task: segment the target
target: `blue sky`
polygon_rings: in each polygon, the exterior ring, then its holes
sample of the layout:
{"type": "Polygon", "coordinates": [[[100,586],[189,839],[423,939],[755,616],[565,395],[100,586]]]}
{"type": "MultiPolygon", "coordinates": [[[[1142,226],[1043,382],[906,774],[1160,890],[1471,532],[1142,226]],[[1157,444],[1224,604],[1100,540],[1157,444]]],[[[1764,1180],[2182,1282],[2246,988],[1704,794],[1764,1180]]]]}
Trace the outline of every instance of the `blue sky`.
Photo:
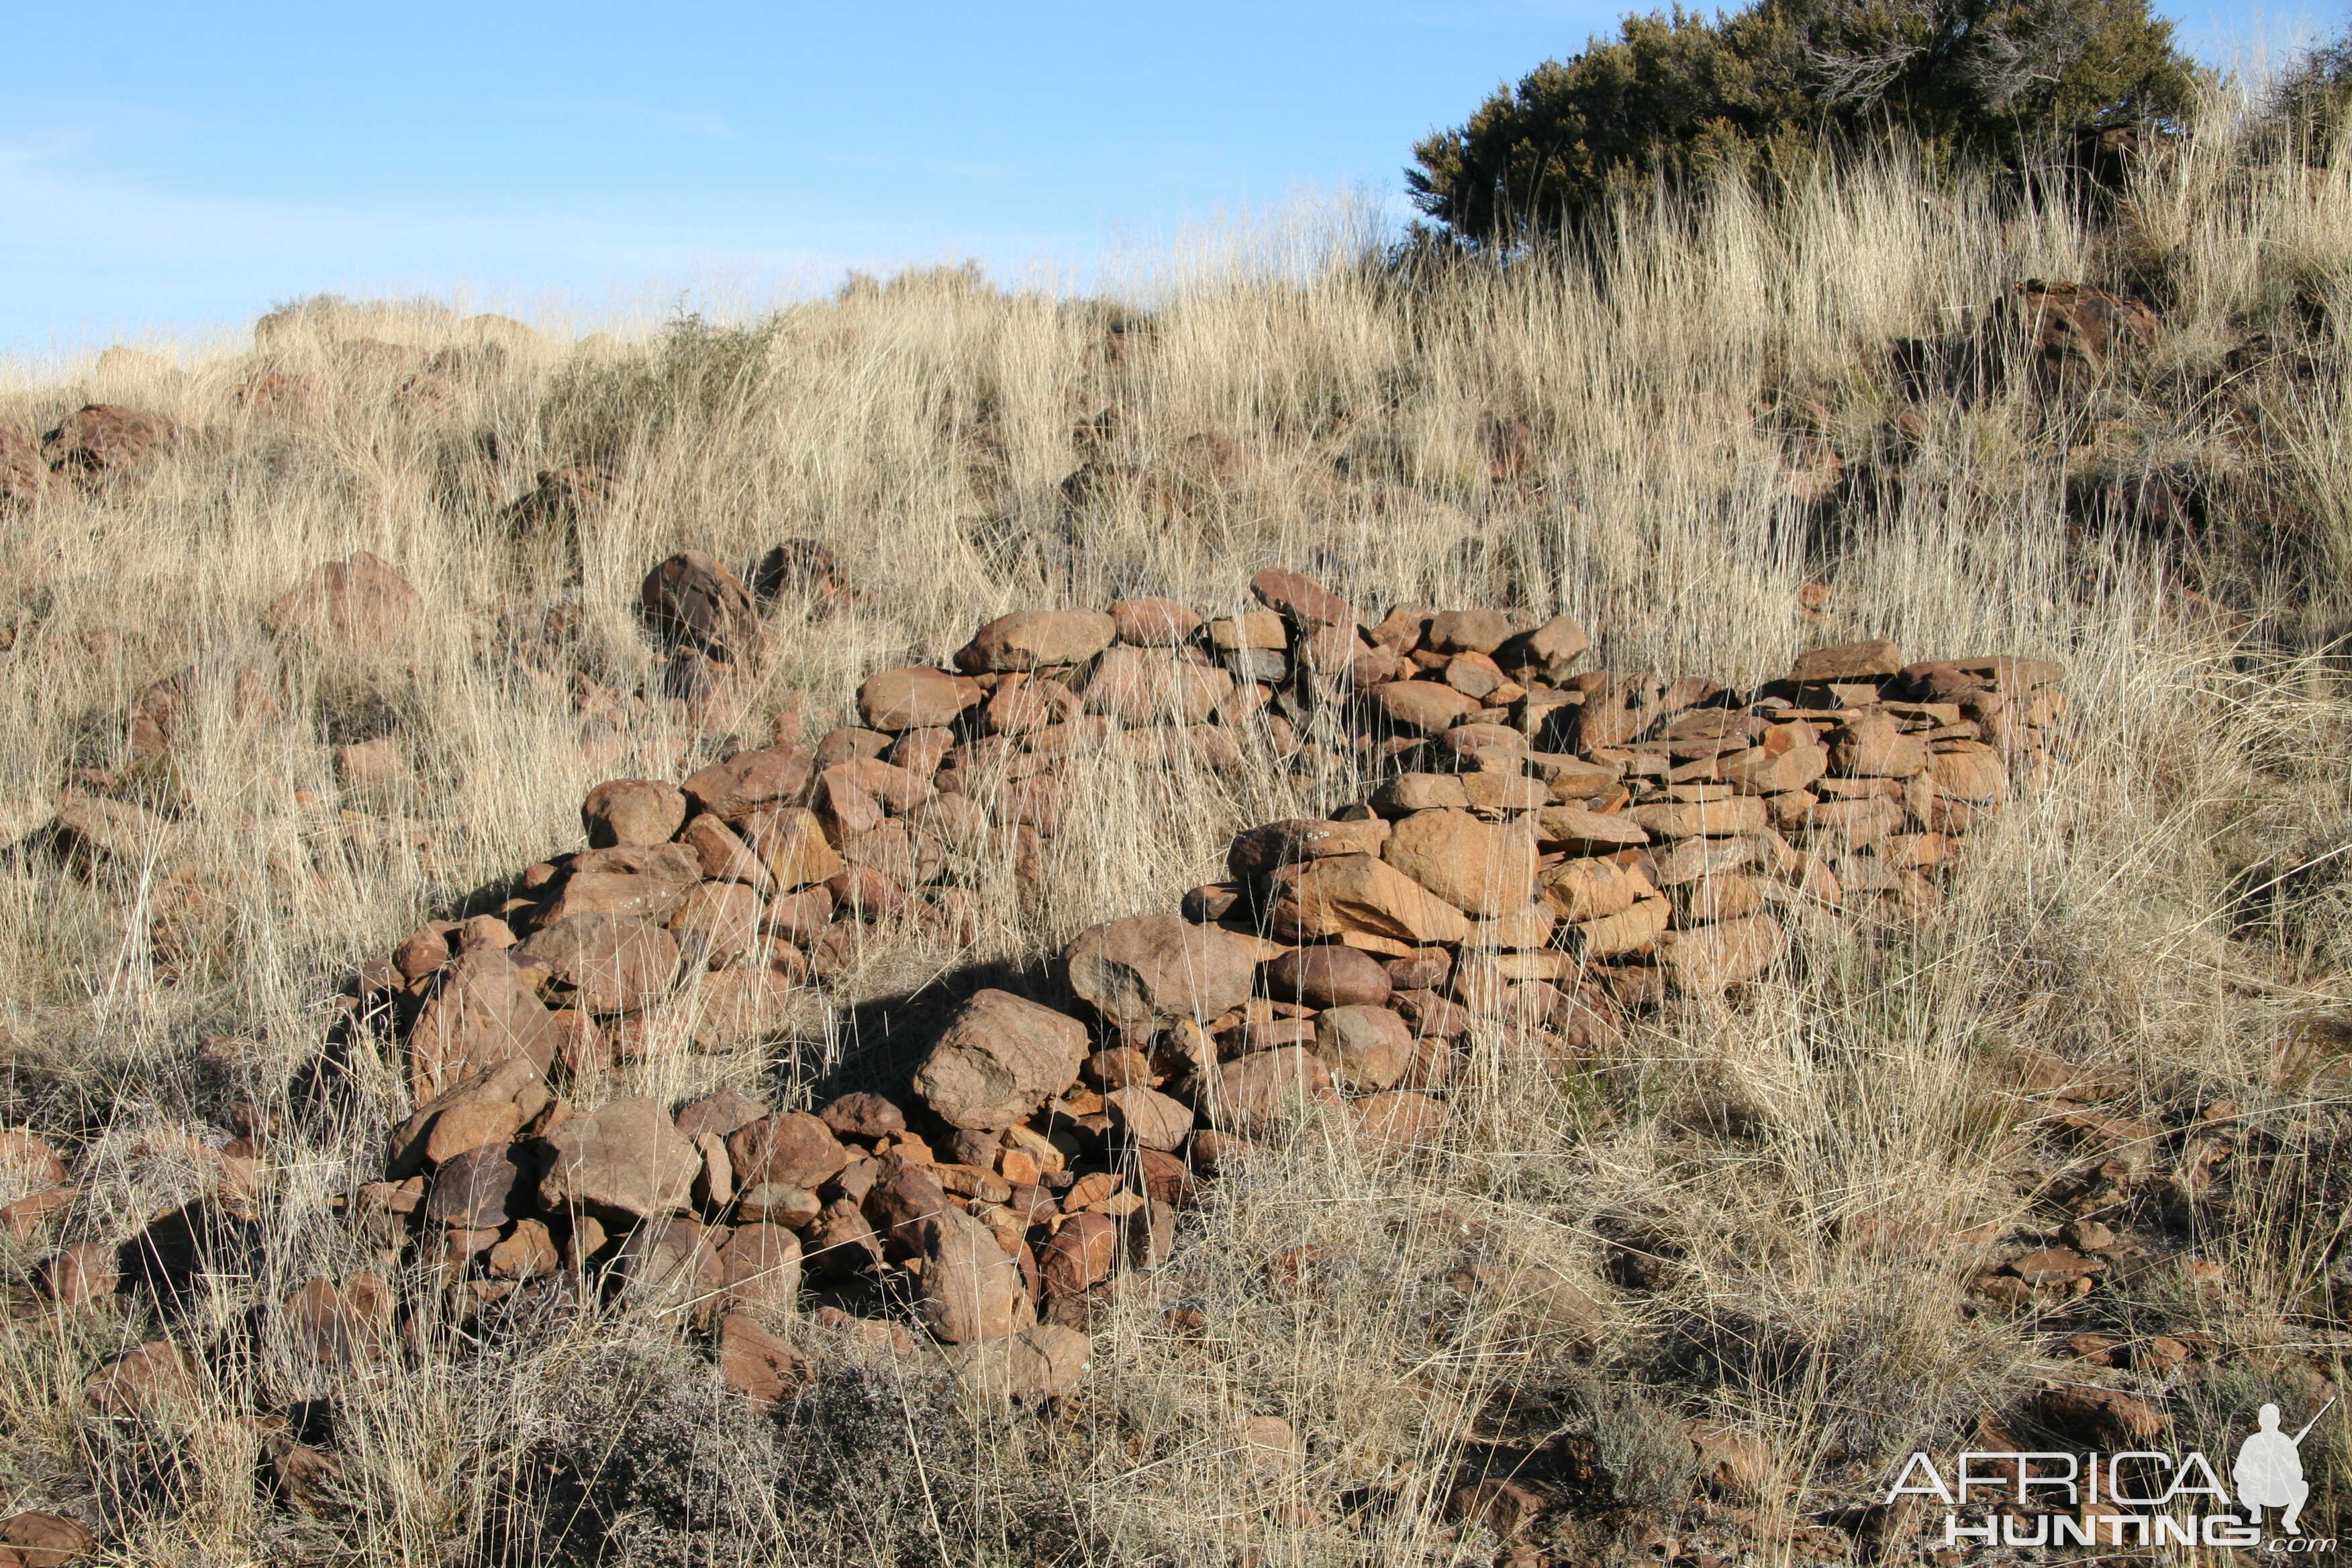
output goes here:
{"type": "MultiPolygon", "coordinates": [[[[684,297],[724,305],[836,282],[844,269],[974,258],[1005,279],[1084,268],[1104,252],[1312,192],[1360,191],[1402,211],[1401,174],[1413,139],[1461,117],[1495,85],[1612,26],[1623,2],[1183,4],[604,5],[205,5],[120,0],[100,8],[15,4],[7,25],[12,87],[0,107],[0,352],[42,353],[237,328],[274,302],[309,292],[457,294],[483,309],[657,310],[684,297]]],[[[2162,6],[2209,56],[2252,32],[2291,36],[2303,16],[2177,0],[2162,6]]]]}

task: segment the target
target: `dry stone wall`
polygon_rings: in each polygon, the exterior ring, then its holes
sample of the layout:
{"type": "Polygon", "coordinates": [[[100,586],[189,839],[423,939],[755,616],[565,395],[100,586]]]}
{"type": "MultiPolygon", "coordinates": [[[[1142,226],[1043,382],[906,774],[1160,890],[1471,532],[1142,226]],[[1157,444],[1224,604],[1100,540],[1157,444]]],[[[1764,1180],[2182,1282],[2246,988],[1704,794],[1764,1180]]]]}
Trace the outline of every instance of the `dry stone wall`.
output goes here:
{"type": "MultiPolygon", "coordinates": [[[[753,1400],[784,1399],[809,1373],[793,1338],[805,1284],[879,1280],[897,1317],[814,1316],[908,1352],[919,1327],[968,1382],[1027,1397],[1066,1389],[1086,1365],[1090,1305],[1117,1273],[1166,1260],[1195,1188],[1303,1114],[1401,1153],[1444,1136],[1470,1040],[1570,1066],[1616,1047],[1630,1016],[1678,994],[1706,997],[1769,976],[1798,908],[1896,920],[1935,908],[1984,815],[2042,775],[2064,709],[2056,665],[2009,655],[1911,663],[1887,641],[1814,650],[1759,689],[1579,667],[1589,641],[1565,618],[1525,628],[1494,609],[1362,613],[1308,578],[1271,571],[1252,581],[1260,611],[1212,620],[1164,598],[996,618],[942,668],[883,670],[859,689],[858,718],[815,746],[747,749],[681,780],[614,779],[583,802],[584,848],[526,868],[500,912],[425,925],[361,974],[351,1005],[394,1042],[415,1110],[387,1133],[382,1173],[348,1198],[349,1223],[380,1255],[379,1271],[306,1284],[280,1316],[327,1360],[396,1354],[420,1304],[388,1281],[422,1279],[463,1313],[608,1304],[699,1328],[729,1382],[753,1400]],[[916,921],[952,946],[975,915],[950,851],[1061,831],[1066,760],[1098,751],[1236,765],[1249,728],[1303,767],[1326,765],[1307,747],[1351,748],[1378,787],[1320,819],[1268,823],[1233,840],[1224,879],[1193,888],[1176,910],[1108,921],[1071,942],[1044,998],[986,988],[969,995],[896,1093],[851,1093],[803,1110],[725,1091],[677,1106],[634,1097],[572,1103],[667,1006],[720,999],[755,1028],[778,999],[843,967],[873,921],[916,921]]],[[[647,581],[665,615],[749,650],[758,629],[706,562],[677,557],[647,581]]],[[[37,1239],[79,1196],[54,1149],[8,1133],[0,1155],[15,1186],[0,1223],[37,1239]]],[[[93,1405],[130,1414],[201,1385],[201,1356],[147,1345],[92,1377],[93,1405]]],[[[56,1254],[45,1279],[63,1306],[118,1289],[119,1254],[85,1243],[56,1254]]],[[[199,1155],[245,1203],[265,1169],[253,1139],[199,1155]]],[[[1580,1321],[1599,1331],[1599,1292],[1568,1281],[1580,1321]]]]}

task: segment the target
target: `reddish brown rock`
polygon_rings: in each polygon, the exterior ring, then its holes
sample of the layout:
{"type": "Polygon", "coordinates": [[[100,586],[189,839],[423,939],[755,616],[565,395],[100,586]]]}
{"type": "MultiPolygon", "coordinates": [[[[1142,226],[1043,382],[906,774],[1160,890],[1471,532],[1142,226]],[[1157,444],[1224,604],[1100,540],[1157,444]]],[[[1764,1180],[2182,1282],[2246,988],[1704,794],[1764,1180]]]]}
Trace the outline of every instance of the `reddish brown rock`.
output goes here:
{"type": "Polygon", "coordinates": [[[894,733],[953,724],[969,704],[971,694],[951,674],[936,668],[917,667],[885,671],[868,678],[859,689],[857,702],[861,717],[870,729],[894,733]]]}
{"type": "Polygon", "coordinates": [[[68,1169],[52,1146],[29,1131],[0,1129],[0,1202],[8,1202],[35,1192],[64,1184],[68,1179],[68,1169]]]}
{"type": "Polygon", "coordinates": [[[1450,1120],[1450,1109],[1446,1102],[1415,1091],[1393,1090],[1370,1094],[1349,1103],[1361,1136],[1369,1142],[1398,1149],[1424,1145],[1444,1131],[1450,1120]]]}
{"type": "Polygon", "coordinates": [[[122,1354],[93,1373],[84,1383],[85,1400],[97,1415],[118,1419],[142,1419],[189,1422],[201,1414],[214,1394],[214,1381],[194,1353],[167,1341],[150,1342],[122,1354]]]}
{"type": "Polygon", "coordinates": [[[593,1112],[562,1123],[545,1135],[550,1164],[541,1182],[541,1198],[551,1209],[579,1208],[599,1215],[611,1214],[640,1220],[686,1210],[702,1159],[694,1143],[680,1134],[656,1102],[646,1098],[612,1100],[593,1112]]]}
{"type": "Polygon", "coordinates": [[[522,1179],[509,1145],[498,1143],[480,1145],[458,1155],[436,1172],[424,1212],[427,1220],[463,1228],[494,1230],[503,1226],[522,1203],[517,1189],[522,1179]]]}
{"type": "Polygon", "coordinates": [[[1480,709],[1478,700],[1441,682],[1427,680],[1405,680],[1382,683],[1370,689],[1369,699],[1376,711],[1396,730],[1429,735],[1440,735],[1463,717],[1480,709]]]}
{"type": "Polygon", "coordinates": [[[688,550],[663,561],[648,574],[640,589],[640,611],[657,633],[673,641],[688,645],[720,661],[742,666],[756,659],[766,643],[756,604],[740,580],[701,551],[688,550]]]}
{"type": "Polygon", "coordinates": [[[1791,665],[1790,679],[1803,684],[1876,680],[1895,676],[1905,667],[1898,647],[1887,638],[1811,650],[1799,656],[1791,665]]]}
{"type": "Polygon", "coordinates": [[[865,1195],[861,1208],[881,1256],[899,1259],[920,1254],[926,1224],[949,1206],[944,1190],[929,1170],[918,1166],[903,1166],[872,1187],[865,1195]]]}
{"type": "Polygon", "coordinates": [[[822,1120],[804,1111],[780,1112],[738,1129],[728,1136],[727,1147],[736,1181],[746,1187],[765,1182],[814,1190],[849,1163],[850,1154],[822,1120]]]}
{"type": "Polygon", "coordinates": [[[1076,1019],[1000,990],[976,992],[950,1022],[914,1077],[914,1089],[943,1121],[959,1127],[992,1131],[1024,1120],[1048,1097],[1072,1082],[1087,1052],[1087,1029],[1076,1019]]]}
{"type": "Polygon", "coordinates": [[[754,1409],[765,1412],[776,1408],[809,1384],[812,1376],[808,1362],[783,1339],[748,1314],[737,1310],[722,1317],[719,1335],[719,1361],[722,1379],[730,1390],[747,1399],[754,1409]]]}
{"type": "Polygon", "coordinates": [[[45,1295],[62,1308],[99,1302],[114,1294],[121,1280],[120,1249],[112,1244],[87,1240],[68,1245],[43,1267],[40,1283],[45,1295]]]}
{"type": "Polygon", "coordinates": [[[2028,279],[2017,285],[2001,303],[2003,318],[2016,328],[2031,348],[2043,374],[2068,380],[2100,374],[2118,354],[2154,344],[2162,326],[2156,313],[2137,300],[2075,283],[2028,279]]]}
{"type": "Polygon", "coordinates": [[[1293,949],[1265,965],[1264,972],[1268,991],[1273,996],[1318,1009],[1344,1005],[1384,1006],[1394,987],[1389,970],[1377,959],[1359,950],[1338,944],[1319,944],[1293,949]]]}
{"type": "Polygon", "coordinates": [[[1387,823],[1373,817],[1352,821],[1291,819],[1264,825],[1237,835],[1227,850],[1228,873],[1237,881],[1251,881],[1283,866],[1352,854],[1377,854],[1391,830],[1387,823]]]}
{"type": "Polygon", "coordinates": [[[660,845],[676,836],[686,818],[687,799],[677,787],[661,781],[625,779],[598,784],[586,796],[582,808],[583,821],[592,847],[660,845]]]}
{"type": "Polygon", "coordinates": [[[1104,1096],[1106,1111],[1111,1118],[1113,1126],[1124,1131],[1143,1149],[1166,1152],[1181,1147],[1192,1129],[1193,1115],[1189,1106],[1140,1084],[1116,1089],[1104,1096]]]}
{"type": "Polygon", "coordinates": [[[680,955],[677,939],[665,930],[624,916],[609,914],[579,914],[558,919],[536,932],[520,950],[526,957],[547,965],[555,982],[572,988],[577,1005],[589,1013],[609,1015],[633,1013],[667,992],[677,977],[680,955]]]}
{"type": "Polygon", "coordinates": [[[758,811],[801,804],[815,768],[811,754],[798,747],[780,746],[737,752],[688,776],[682,790],[698,809],[731,824],[758,811]]]}
{"type": "Polygon", "coordinates": [[[525,1282],[551,1276],[561,1265],[561,1255],[547,1226],[538,1220],[519,1220],[511,1233],[490,1247],[485,1260],[487,1271],[493,1279],[525,1282]]]}
{"type": "Polygon", "coordinates": [[[1086,1332],[1058,1324],[1039,1322],[1005,1338],[979,1342],[952,1349],[946,1357],[960,1384],[971,1393],[996,1398],[1033,1400],[1067,1393],[1084,1374],[1093,1342],[1086,1332]]]}
{"type": "Polygon", "coordinates": [[[59,1568],[96,1551],[98,1541],[96,1534],[79,1521],[46,1510],[26,1510],[0,1520],[0,1568],[59,1568]],[[6,1562],[5,1552],[14,1552],[15,1563],[6,1562]]]}
{"type": "Polygon", "coordinates": [[[789,1316],[795,1307],[800,1284],[802,1250],[798,1237],[781,1225],[761,1223],[742,1225],[735,1229],[719,1252],[725,1306],[730,1310],[749,1310],[777,1316],[789,1316]]]}
{"type": "Polygon", "coordinates": [[[356,552],[345,559],[320,563],[300,584],[273,603],[263,617],[265,627],[277,636],[298,634],[372,650],[384,649],[407,636],[422,608],[422,596],[393,565],[368,552],[356,552]]]}
{"type": "Polygon", "coordinates": [[[1384,861],[1464,912],[1483,918],[1521,910],[1528,903],[1535,875],[1536,848],[1533,836],[1522,830],[1485,822],[1465,811],[1422,811],[1400,820],[1380,852],[1384,861]]]}
{"type": "Polygon", "coordinates": [[[460,954],[441,967],[434,978],[433,988],[410,1030],[407,1042],[412,1100],[425,1104],[468,1076],[518,1057],[529,1060],[542,1073],[553,1065],[560,1036],[555,1020],[537,995],[537,984],[547,971],[536,963],[518,962],[516,950],[483,946],[460,954]]]}
{"type": "Polygon", "coordinates": [[[1331,1086],[1329,1073],[1324,1063],[1304,1047],[1287,1047],[1248,1054],[1218,1068],[1212,1084],[1211,1116],[1219,1127],[1246,1135],[1277,1127],[1297,1104],[1323,1098],[1331,1086]]]}
{"type": "Polygon", "coordinates": [[[2000,753],[1988,744],[1962,740],[1946,743],[1927,758],[1928,766],[1939,792],[1971,804],[1991,804],[2003,798],[2008,791],[2008,769],[2000,753]]]}
{"type": "Polygon", "coordinates": [[[1402,1077],[1414,1058],[1414,1032],[1399,1013],[1379,1006],[1348,1005],[1324,1009],[1316,1016],[1314,1052],[1327,1066],[1340,1089],[1359,1093],[1387,1089],[1402,1077]]]}
{"type": "Polygon", "coordinates": [[[1769,826],[1769,810],[1760,796],[1739,795],[1716,800],[1698,802],[1664,802],[1631,807],[1623,815],[1634,825],[1658,839],[1736,837],[1761,833],[1769,826]]]}
{"type": "Polygon", "coordinates": [[[1238,1005],[1250,994],[1257,963],[1271,951],[1256,939],[1212,925],[1194,925],[1175,915],[1152,915],[1109,922],[1083,932],[1064,954],[1070,988],[1108,1020],[1130,1033],[1149,1035],[1185,1018],[1206,1021],[1238,1005]]]}
{"type": "Polygon", "coordinates": [[[357,1274],[341,1288],[326,1277],[312,1278],[286,1300],[280,1310],[293,1352],[308,1365],[344,1367],[367,1364],[382,1357],[392,1340],[395,1304],[392,1289],[373,1274],[357,1274]]]}
{"type": "Polygon", "coordinates": [[[1137,647],[1174,647],[1192,639],[1202,625],[1200,616],[1175,600],[1154,596],[1118,602],[1109,607],[1118,642],[1137,647]]]}
{"type": "Polygon", "coordinates": [[[167,417],[124,405],[88,404],[43,437],[42,452],[52,472],[89,487],[114,481],[132,481],[145,477],[179,438],[179,428],[167,417]]]}
{"type": "Polygon", "coordinates": [[[1914,735],[1905,734],[1894,720],[1874,712],[1842,728],[1833,735],[1830,749],[1831,769],[1841,775],[1900,778],[1927,771],[1931,759],[1926,743],[1914,735]]]}
{"type": "Polygon", "coordinates": [[[1496,610],[1482,608],[1442,612],[1433,616],[1425,632],[1424,646],[1441,654],[1454,655],[1465,653],[1493,655],[1512,635],[1507,618],[1496,610]]]}
{"type": "Polygon", "coordinates": [[[1714,993],[1758,976],[1776,962],[1787,947],[1786,934],[1769,916],[1758,915],[1686,930],[1669,931],[1656,938],[1660,963],[1675,987],[1685,992],[1714,993]]]}
{"type": "Polygon", "coordinates": [[[918,1312],[935,1336],[950,1345],[1007,1337],[1034,1322],[1034,1310],[1017,1261],[1003,1250],[991,1229],[959,1208],[945,1207],[924,1226],[923,1266],[918,1282],[918,1312]]]}
{"type": "Polygon", "coordinates": [[[817,1115],[839,1137],[877,1140],[906,1130],[906,1121],[900,1107],[884,1096],[860,1091],[840,1095],[820,1109],[817,1115]]]}
{"type": "Polygon", "coordinates": [[[1318,860],[1299,868],[1285,884],[1268,918],[1266,931],[1276,940],[1303,942],[1324,939],[1373,938],[1407,947],[1458,943],[1470,935],[1469,922],[1461,910],[1385,861],[1372,855],[1349,855],[1318,860]]]}
{"type": "Polygon", "coordinates": [[[730,881],[706,881],[689,891],[665,928],[676,936],[690,931],[700,934],[709,965],[719,969],[765,954],[762,901],[748,885],[730,881]]]}
{"type": "Polygon", "coordinates": [[[622,1282],[619,1300],[629,1308],[660,1317],[707,1323],[719,1310],[724,1288],[724,1271],[713,1232],[691,1218],[656,1219],[635,1226],[624,1240],[612,1266],[622,1282]]]}
{"type": "Polygon", "coordinates": [[[2164,1414],[2139,1398],[2118,1390],[2093,1385],[2063,1385],[2043,1391],[2038,1402],[2040,1414],[2048,1425],[2084,1443],[2113,1449],[2140,1447],[2159,1436],[2170,1423],[2164,1414]]]}
{"type": "Polygon", "coordinates": [[[1118,628],[1111,616],[1087,610],[1015,612],[991,621],[979,629],[971,644],[957,655],[958,667],[970,672],[1027,671],[1043,668],[1080,664],[1099,653],[1111,643],[1118,628]]]}
{"type": "Polygon", "coordinates": [[[1538,627],[1513,636],[1493,651],[1497,665],[1526,679],[1531,677],[1555,688],[1567,684],[1576,664],[1590,647],[1590,640],[1582,626],[1569,616],[1556,616],[1538,627]]]}
{"type": "Polygon", "coordinates": [[[1132,728],[1159,724],[1200,725],[1233,696],[1234,679],[1226,670],[1183,662],[1158,649],[1119,647],[1108,650],[1097,662],[1085,691],[1087,710],[1109,716],[1132,728]]]}
{"type": "Polygon", "coordinates": [[[1353,626],[1355,616],[1352,607],[1343,599],[1302,574],[1270,568],[1253,576],[1249,588],[1259,602],[1303,631],[1310,632],[1323,628],[1353,626]]]}
{"type": "Polygon", "coordinates": [[[765,1102],[729,1088],[717,1091],[684,1106],[674,1118],[674,1125],[680,1134],[691,1142],[707,1135],[724,1137],[771,1114],[771,1109],[765,1102]]]}
{"type": "Polygon", "coordinates": [[[31,508],[46,489],[49,473],[37,440],[18,430],[0,426],[0,512],[19,512],[31,508]]]}
{"type": "Polygon", "coordinates": [[[788,894],[838,875],[846,864],[829,840],[816,815],[803,807],[791,807],[766,814],[755,814],[744,821],[746,841],[766,867],[777,891],[788,894]]]}
{"type": "Polygon", "coordinates": [[[1065,1221],[1039,1257],[1039,1270],[1043,1288],[1049,1295],[1070,1296],[1080,1294],[1109,1275],[1118,1257],[1118,1226],[1109,1216],[1097,1212],[1073,1215],[1065,1221]]]}

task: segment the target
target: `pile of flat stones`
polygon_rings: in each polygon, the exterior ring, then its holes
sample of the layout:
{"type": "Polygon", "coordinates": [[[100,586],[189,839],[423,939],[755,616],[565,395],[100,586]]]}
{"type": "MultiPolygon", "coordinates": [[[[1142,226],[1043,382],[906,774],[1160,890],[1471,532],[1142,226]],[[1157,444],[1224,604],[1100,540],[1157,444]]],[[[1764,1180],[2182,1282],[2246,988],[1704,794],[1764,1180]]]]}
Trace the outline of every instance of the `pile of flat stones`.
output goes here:
{"type": "MultiPolygon", "coordinates": [[[[947,668],[885,670],[859,691],[861,727],[836,730],[817,747],[745,750],[684,780],[601,784],[583,802],[586,848],[528,868],[500,912],[427,924],[361,974],[352,1005],[396,1041],[415,1110],[390,1130],[383,1172],[344,1201],[379,1270],[308,1283],[281,1307],[289,1331],[323,1361],[395,1352],[404,1321],[394,1279],[425,1280],[466,1315],[612,1304],[698,1327],[731,1384],[757,1401],[783,1400],[809,1376],[800,1336],[812,1322],[906,1355],[919,1327],[960,1376],[994,1392],[1033,1397],[1066,1391],[1085,1368],[1094,1312],[1120,1273],[1166,1260],[1194,1188],[1307,1115],[1399,1158],[1444,1139],[1474,1043],[1568,1068],[1616,1048],[1633,1015],[1678,994],[1704,1000],[1769,976],[1798,910],[1894,920],[1936,906],[1979,816],[2044,771],[2063,710],[2056,666],[2006,656],[1909,664],[1885,641],[1817,650],[1759,689],[1572,668],[1587,644],[1564,619],[1517,632],[1496,612],[1396,610],[1373,626],[1306,578],[1269,572],[1252,584],[1265,611],[1206,622],[1164,599],[992,620],[947,668]],[[1034,997],[987,988],[966,996],[901,1089],[793,1109],[724,1090],[684,1104],[596,1096],[603,1072],[677,996],[719,987],[756,1002],[845,963],[866,923],[898,917],[969,941],[970,891],[945,885],[932,836],[1056,826],[1055,762],[1113,743],[1218,761],[1229,721],[1276,708],[1285,688],[1297,703],[1342,707],[1379,786],[1324,818],[1265,824],[1233,840],[1223,880],[1193,888],[1175,912],[1114,921],[1080,934],[1034,997]]],[[[158,1341],[93,1375],[91,1400],[117,1415],[205,1384],[202,1357],[158,1341]]],[[[31,1189],[0,1213],[27,1240],[73,1206],[64,1162],[26,1135],[5,1151],[31,1189]]],[[[57,1253],[45,1276],[58,1302],[87,1301],[121,1288],[120,1253],[88,1242],[57,1253]]],[[[266,1137],[211,1155],[235,1188],[266,1180],[266,1137]]]]}

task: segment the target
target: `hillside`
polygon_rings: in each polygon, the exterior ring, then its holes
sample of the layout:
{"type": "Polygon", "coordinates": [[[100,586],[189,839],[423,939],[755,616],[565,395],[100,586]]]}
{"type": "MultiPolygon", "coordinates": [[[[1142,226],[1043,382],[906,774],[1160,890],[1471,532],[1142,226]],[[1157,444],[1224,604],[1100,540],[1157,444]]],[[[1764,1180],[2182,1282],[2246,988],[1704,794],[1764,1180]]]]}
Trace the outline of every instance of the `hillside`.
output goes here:
{"type": "MultiPolygon", "coordinates": [[[[2352,937],[2347,171],[2259,162],[2224,124],[2149,158],[2101,220],[1859,166],[1767,207],[1736,186],[1653,210],[1578,258],[1187,274],[1118,302],[1003,292],[968,270],[912,273],[740,323],[572,341],[433,305],[307,301],[260,321],[250,351],[174,360],[123,350],[0,399],[0,1516],[17,1556],[87,1540],[95,1562],[1221,1563],[1919,1561],[1941,1546],[1942,1507],[1885,1500],[1912,1452],[2200,1450],[2223,1470],[2267,1400],[2292,1433],[2343,1381],[2352,937]]],[[[2329,1531],[2352,1483],[2352,1418],[2338,1403],[2303,1440],[2306,1531],[2329,1531]]]]}

